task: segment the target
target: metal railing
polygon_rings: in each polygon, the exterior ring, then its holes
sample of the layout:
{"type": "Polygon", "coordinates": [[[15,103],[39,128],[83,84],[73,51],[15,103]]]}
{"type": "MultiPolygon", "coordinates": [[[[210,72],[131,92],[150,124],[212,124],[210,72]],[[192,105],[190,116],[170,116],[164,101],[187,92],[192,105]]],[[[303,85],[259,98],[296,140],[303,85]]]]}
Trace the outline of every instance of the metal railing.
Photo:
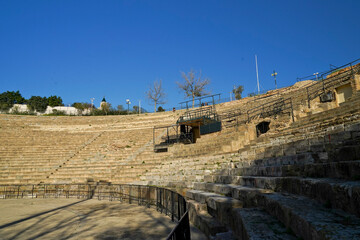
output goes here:
{"type": "Polygon", "coordinates": [[[182,240],[191,239],[190,233],[190,229],[188,227],[190,223],[189,222],[189,215],[187,210],[186,212],[177,225],[168,236],[167,239],[168,240],[182,240]]]}
{"type": "Polygon", "coordinates": [[[239,118],[244,115],[243,114],[241,110],[242,109],[234,109],[236,110],[231,110],[224,112],[221,113],[220,117],[222,124],[222,126],[227,128],[239,125],[242,121],[239,121],[239,118]]]}
{"type": "Polygon", "coordinates": [[[38,198],[65,198],[94,199],[102,200],[107,199],[110,201],[117,201],[132,204],[142,205],[148,207],[154,207],[158,211],[170,217],[172,221],[177,221],[178,223],[169,235],[167,239],[190,239],[190,227],[188,218],[186,201],[184,197],[176,192],[168,189],[153,186],[118,184],[39,184],[33,185],[0,185],[0,199],[38,198]]]}
{"type": "Polygon", "coordinates": [[[181,115],[177,121],[177,123],[180,123],[195,120],[205,118],[211,119],[218,120],[218,116],[213,106],[204,106],[206,107],[201,107],[197,109],[187,111],[182,115],[181,115]]]}
{"type": "Polygon", "coordinates": [[[201,97],[189,100],[182,102],[179,103],[181,107],[179,108],[182,109],[183,109],[183,104],[185,105],[186,109],[189,109],[189,105],[190,103],[191,107],[198,107],[204,106],[209,104],[210,105],[214,105],[220,103],[221,99],[220,98],[221,94],[216,94],[212,95],[208,95],[201,97]],[[194,102],[194,106],[192,104],[193,100],[194,102]]]}
{"type": "Polygon", "coordinates": [[[354,74],[360,73],[360,63],[357,63],[360,59],[356,60],[335,69],[322,73],[315,83],[307,87],[306,88],[308,106],[310,109],[310,101],[321,95],[326,94],[326,92],[340,86],[350,82],[354,74]]]}
{"type": "Polygon", "coordinates": [[[176,143],[180,143],[189,144],[193,142],[193,135],[191,132],[181,133],[179,130],[180,125],[176,124],[176,125],[165,126],[155,127],[153,129],[153,140],[154,150],[155,152],[160,151],[166,150],[169,146],[171,146],[176,143]],[[156,137],[159,135],[161,137],[156,137]]]}
{"type": "Polygon", "coordinates": [[[247,113],[248,118],[248,122],[257,117],[262,118],[273,116],[281,114],[287,113],[291,115],[293,122],[294,120],[293,107],[291,98],[283,99],[281,98],[258,106],[248,110],[247,113]]]}

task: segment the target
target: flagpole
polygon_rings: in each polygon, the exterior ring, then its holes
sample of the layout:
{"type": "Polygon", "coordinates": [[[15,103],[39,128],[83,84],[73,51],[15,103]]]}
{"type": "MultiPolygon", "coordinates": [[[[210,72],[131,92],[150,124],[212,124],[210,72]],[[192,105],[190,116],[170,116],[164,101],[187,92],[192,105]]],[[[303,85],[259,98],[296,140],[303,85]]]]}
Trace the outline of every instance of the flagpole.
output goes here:
{"type": "Polygon", "coordinates": [[[256,67],[257,82],[258,94],[260,94],[259,82],[258,71],[257,56],[258,55],[255,55],[256,67]]]}

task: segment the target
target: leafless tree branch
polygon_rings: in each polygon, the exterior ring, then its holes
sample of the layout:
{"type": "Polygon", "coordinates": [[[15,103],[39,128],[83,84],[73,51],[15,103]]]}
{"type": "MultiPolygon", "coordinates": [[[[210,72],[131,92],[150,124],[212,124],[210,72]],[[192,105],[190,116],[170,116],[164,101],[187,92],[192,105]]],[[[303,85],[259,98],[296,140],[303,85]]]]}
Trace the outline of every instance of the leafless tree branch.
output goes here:
{"type": "Polygon", "coordinates": [[[195,97],[199,97],[202,96],[207,95],[210,93],[205,91],[206,86],[210,84],[210,79],[206,78],[202,80],[202,74],[200,69],[198,76],[194,70],[190,70],[190,71],[187,75],[185,72],[181,72],[182,78],[184,79],[184,83],[176,82],[179,88],[185,92],[186,97],[192,97],[192,104],[194,108],[194,101],[195,97]]]}
{"type": "Polygon", "coordinates": [[[165,104],[166,102],[165,98],[166,96],[162,87],[162,80],[156,80],[146,93],[147,98],[152,102],[154,103],[154,112],[156,112],[156,106],[159,104],[165,104]]]}

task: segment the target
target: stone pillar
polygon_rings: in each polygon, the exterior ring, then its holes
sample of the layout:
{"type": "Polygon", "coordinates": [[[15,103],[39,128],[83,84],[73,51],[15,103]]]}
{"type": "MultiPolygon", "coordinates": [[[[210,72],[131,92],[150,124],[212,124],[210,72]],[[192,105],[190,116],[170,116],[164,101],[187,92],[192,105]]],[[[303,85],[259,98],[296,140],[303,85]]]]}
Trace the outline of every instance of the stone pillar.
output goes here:
{"type": "Polygon", "coordinates": [[[197,126],[192,128],[193,138],[193,143],[196,143],[196,139],[199,138],[200,138],[200,128],[201,127],[197,126]]]}
{"type": "Polygon", "coordinates": [[[354,94],[356,94],[357,91],[360,91],[360,74],[356,74],[358,75],[354,75],[353,81],[351,82],[353,93],[354,94]]]}

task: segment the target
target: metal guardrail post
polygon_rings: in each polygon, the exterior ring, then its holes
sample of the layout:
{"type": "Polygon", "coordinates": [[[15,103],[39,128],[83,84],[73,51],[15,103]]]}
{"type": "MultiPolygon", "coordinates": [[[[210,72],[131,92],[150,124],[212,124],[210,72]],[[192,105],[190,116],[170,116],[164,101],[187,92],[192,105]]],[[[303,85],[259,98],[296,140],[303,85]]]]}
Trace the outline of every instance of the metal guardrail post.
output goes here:
{"type": "Polygon", "coordinates": [[[174,194],[171,190],[171,218],[173,222],[174,220],[174,194]]]}
{"type": "Polygon", "coordinates": [[[140,184],[138,187],[138,197],[137,195],[138,201],[138,205],[141,205],[141,193],[140,184]]]}
{"type": "Polygon", "coordinates": [[[161,212],[162,214],[164,210],[164,206],[163,197],[164,194],[161,188],[160,190],[160,200],[161,212]]]}
{"type": "Polygon", "coordinates": [[[308,104],[308,108],[310,108],[310,100],[309,91],[309,87],[306,88],[307,92],[308,104]]]}
{"type": "Polygon", "coordinates": [[[168,211],[168,204],[167,197],[168,193],[167,195],[167,190],[164,190],[164,199],[165,211],[165,215],[167,215],[168,211]]]}
{"type": "Polygon", "coordinates": [[[292,119],[293,123],[294,121],[294,115],[293,108],[292,99],[290,98],[291,111],[292,119]]]}
{"type": "Polygon", "coordinates": [[[179,222],[181,217],[180,210],[180,198],[178,193],[177,195],[177,208],[178,206],[177,213],[178,211],[177,218],[179,222]]]}
{"type": "Polygon", "coordinates": [[[131,204],[131,192],[132,188],[130,184],[129,186],[129,204],[131,204]]]}

